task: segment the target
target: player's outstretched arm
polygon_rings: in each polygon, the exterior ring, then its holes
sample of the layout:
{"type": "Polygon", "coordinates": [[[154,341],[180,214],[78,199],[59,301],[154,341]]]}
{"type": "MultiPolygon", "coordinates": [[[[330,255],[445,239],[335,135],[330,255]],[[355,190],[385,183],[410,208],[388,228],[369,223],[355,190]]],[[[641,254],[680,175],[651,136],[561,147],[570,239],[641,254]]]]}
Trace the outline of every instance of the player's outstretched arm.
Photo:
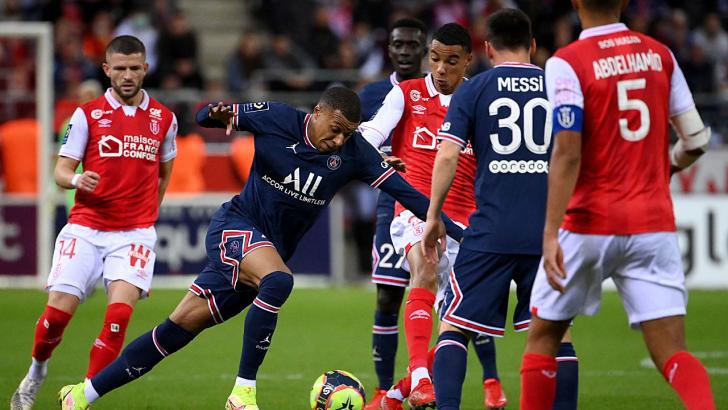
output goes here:
{"type": "Polygon", "coordinates": [[[80,161],[76,159],[62,156],[59,156],[54,171],[54,178],[57,185],[62,188],[67,189],[72,189],[76,188],[82,191],[91,192],[95,189],[98,184],[101,176],[95,172],[87,170],[80,174],[75,173],[80,161]]]}
{"type": "MultiPolygon", "coordinates": [[[[427,210],[429,206],[429,200],[409,184],[397,173],[394,173],[378,186],[378,188],[390,195],[419,218],[425,221],[427,214],[427,210]]],[[[441,213],[441,217],[444,223],[447,235],[458,241],[462,240],[463,233],[463,229],[452,221],[446,214],[441,213]]]]}
{"type": "Polygon", "coordinates": [[[196,115],[196,121],[200,126],[208,128],[226,128],[226,134],[229,136],[233,126],[233,121],[236,115],[233,109],[232,105],[226,105],[219,101],[216,105],[209,104],[198,111],[196,115]]]}
{"type": "Polygon", "coordinates": [[[446,140],[442,140],[434,164],[432,177],[430,203],[427,214],[426,225],[421,245],[425,258],[434,263],[438,262],[438,241],[439,239],[440,250],[444,252],[446,245],[444,234],[444,227],[440,217],[445,199],[448,193],[455,175],[461,147],[456,144],[446,140]]]}
{"type": "Polygon", "coordinates": [[[564,288],[561,282],[566,276],[562,252],[558,239],[558,231],[563,219],[570,199],[573,193],[579,174],[581,158],[581,132],[564,130],[557,133],[554,139],[555,141],[550,163],[548,182],[548,193],[546,217],[543,239],[543,251],[544,267],[550,284],[555,290],[563,292],[564,288]]]}

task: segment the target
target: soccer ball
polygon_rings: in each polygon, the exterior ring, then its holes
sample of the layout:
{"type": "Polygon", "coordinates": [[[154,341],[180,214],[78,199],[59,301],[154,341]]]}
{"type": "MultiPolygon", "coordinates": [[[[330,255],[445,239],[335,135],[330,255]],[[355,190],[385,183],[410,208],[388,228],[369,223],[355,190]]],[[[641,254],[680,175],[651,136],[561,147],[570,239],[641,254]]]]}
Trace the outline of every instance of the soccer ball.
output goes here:
{"type": "Polygon", "coordinates": [[[363,386],[359,380],[353,375],[345,371],[337,370],[333,370],[323,374],[315,381],[310,394],[310,404],[312,410],[362,410],[365,402],[365,391],[363,386]]]}

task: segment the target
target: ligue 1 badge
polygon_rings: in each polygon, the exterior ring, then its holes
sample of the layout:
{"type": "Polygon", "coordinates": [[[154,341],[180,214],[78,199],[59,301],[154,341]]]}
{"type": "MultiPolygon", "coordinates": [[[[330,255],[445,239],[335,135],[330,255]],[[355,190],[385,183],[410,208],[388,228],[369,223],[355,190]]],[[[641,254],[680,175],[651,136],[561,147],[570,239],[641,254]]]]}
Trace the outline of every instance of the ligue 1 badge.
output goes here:
{"type": "Polygon", "coordinates": [[[159,133],[160,129],[159,123],[156,121],[152,120],[150,123],[150,129],[152,133],[156,135],[157,134],[159,133]]]}
{"type": "Polygon", "coordinates": [[[340,156],[336,155],[333,155],[328,158],[327,163],[327,167],[331,170],[335,170],[339,168],[342,162],[342,160],[340,156]]]}

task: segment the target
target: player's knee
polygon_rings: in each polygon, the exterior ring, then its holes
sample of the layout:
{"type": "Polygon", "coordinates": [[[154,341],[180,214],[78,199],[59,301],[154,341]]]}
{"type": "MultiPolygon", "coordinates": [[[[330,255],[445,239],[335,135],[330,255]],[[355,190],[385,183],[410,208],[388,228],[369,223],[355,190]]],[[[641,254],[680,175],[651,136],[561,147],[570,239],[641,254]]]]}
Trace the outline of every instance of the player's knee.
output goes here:
{"type": "Polygon", "coordinates": [[[393,286],[383,285],[379,284],[377,287],[377,310],[385,314],[397,314],[400,309],[404,294],[405,288],[393,286]]]}
{"type": "Polygon", "coordinates": [[[258,298],[263,300],[263,301],[276,307],[279,307],[283,305],[289,296],[293,288],[294,283],[292,274],[280,271],[276,271],[270,273],[261,279],[259,286],[259,294],[258,298]]]}
{"type": "Polygon", "coordinates": [[[422,288],[427,289],[433,292],[436,292],[438,283],[437,278],[436,271],[422,267],[417,269],[417,273],[413,275],[412,282],[412,288],[422,288]]]}

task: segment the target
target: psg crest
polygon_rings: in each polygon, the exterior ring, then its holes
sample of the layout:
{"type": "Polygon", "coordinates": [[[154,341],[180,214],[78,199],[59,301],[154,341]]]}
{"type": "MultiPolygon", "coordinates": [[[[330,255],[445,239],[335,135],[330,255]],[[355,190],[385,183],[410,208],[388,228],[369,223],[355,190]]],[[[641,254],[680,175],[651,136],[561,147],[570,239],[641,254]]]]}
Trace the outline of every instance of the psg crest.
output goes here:
{"type": "Polygon", "coordinates": [[[339,168],[342,162],[342,160],[340,156],[336,155],[333,155],[328,158],[327,163],[327,167],[331,170],[335,170],[339,168]]]}

